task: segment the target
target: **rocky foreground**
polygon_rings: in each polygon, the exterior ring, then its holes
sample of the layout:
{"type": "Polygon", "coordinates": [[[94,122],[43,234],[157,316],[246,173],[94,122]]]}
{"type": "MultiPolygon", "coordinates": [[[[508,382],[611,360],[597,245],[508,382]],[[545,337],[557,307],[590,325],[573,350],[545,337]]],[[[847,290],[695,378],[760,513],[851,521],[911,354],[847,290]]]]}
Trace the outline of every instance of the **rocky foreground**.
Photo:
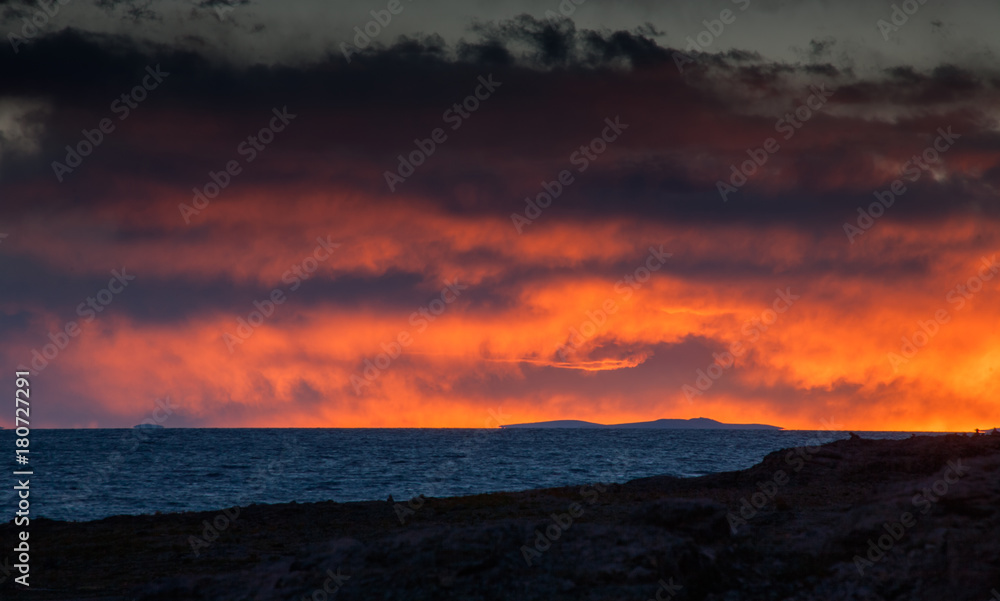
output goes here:
{"type": "MultiPolygon", "coordinates": [[[[12,587],[13,574],[0,587],[2,599],[281,600],[439,600],[753,600],[1000,600],[1000,435],[946,436],[895,441],[854,439],[773,453],[752,469],[691,479],[657,477],[613,484],[403,502],[327,503],[253,506],[236,511],[111,518],[87,523],[32,521],[31,591],[12,587]]],[[[0,526],[5,549],[16,532],[10,523],[0,526]]]]}

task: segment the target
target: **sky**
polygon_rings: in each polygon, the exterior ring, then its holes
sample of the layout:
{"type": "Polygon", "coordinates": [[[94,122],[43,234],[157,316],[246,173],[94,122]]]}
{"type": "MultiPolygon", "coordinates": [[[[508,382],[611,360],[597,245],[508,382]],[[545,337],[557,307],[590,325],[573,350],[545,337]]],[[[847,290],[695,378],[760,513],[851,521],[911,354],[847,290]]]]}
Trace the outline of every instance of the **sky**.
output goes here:
{"type": "MultiPolygon", "coordinates": [[[[1000,426],[1000,205],[1000,83],[997,3],[787,1],[783,0],[468,2],[421,0],[322,2],[68,0],[51,4],[0,1],[0,366],[0,388],[14,391],[16,370],[30,371],[32,427],[128,427],[150,419],[169,427],[481,427],[559,418],[612,423],[696,417],[806,429],[955,431],[1000,426]]],[[[14,427],[13,411],[0,415],[0,426],[14,427]]]]}

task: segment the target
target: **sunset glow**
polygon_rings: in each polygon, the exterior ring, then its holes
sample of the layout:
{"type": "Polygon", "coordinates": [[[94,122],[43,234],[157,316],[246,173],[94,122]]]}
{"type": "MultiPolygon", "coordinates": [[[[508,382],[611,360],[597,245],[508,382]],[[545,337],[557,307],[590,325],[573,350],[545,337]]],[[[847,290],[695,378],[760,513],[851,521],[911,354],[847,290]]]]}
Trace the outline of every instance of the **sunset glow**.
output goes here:
{"type": "Polygon", "coordinates": [[[946,65],[852,70],[832,65],[833,55],[802,62],[705,54],[679,72],[669,42],[630,32],[553,29],[569,50],[561,63],[514,52],[543,22],[515,21],[493,39],[511,58],[492,62],[477,52],[436,54],[426,40],[368,51],[347,62],[337,53],[283,66],[253,66],[157,47],[112,48],[107,40],[70,31],[40,39],[5,57],[0,114],[18,118],[20,139],[6,123],[2,160],[3,238],[3,382],[21,365],[33,369],[39,423],[47,427],[120,427],[140,422],[166,396],[179,408],[169,427],[472,427],[560,419],[615,423],[704,416],[728,422],[776,424],[790,429],[968,430],[1000,424],[1000,267],[998,81],[995,74],[946,65]],[[118,126],[60,183],[51,166],[106,116],[118,126]],[[148,63],[171,73],[120,123],[108,103],[140,79],[148,63]],[[385,178],[439,126],[448,137],[391,192],[385,178]],[[453,130],[442,114],[490,75],[501,84],[453,130]],[[832,92],[786,140],[776,121],[805,104],[816,85],[832,92]],[[238,148],[284,109],[292,116],[251,161],[238,148]],[[43,78],[97,58],[102,66],[79,80],[43,78]],[[753,172],[737,187],[730,175],[749,159],[753,172]],[[228,180],[207,203],[194,195],[228,180]],[[67,57],[59,68],[43,60],[52,51],[67,57]],[[622,127],[612,142],[607,126],[617,118],[622,127]],[[198,76],[228,83],[201,88],[198,76]],[[239,174],[226,173],[228,161],[240,162],[239,174]],[[121,270],[135,279],[111,285],[121,270]],[[771,137],[781,148],[760,151],[771,137]]]}

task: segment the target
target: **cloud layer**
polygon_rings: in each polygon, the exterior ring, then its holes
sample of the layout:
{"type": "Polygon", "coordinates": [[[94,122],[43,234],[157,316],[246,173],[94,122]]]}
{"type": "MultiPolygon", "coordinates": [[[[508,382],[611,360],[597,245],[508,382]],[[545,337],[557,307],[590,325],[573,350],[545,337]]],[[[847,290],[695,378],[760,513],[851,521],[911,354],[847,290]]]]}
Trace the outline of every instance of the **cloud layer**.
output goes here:
{"type": "Polygon", "coordinates": [[[830,54],[846,40],[815,44],[803,60],[778,60],[754,48],[696,51],[666,44],[656,22],[613,31],[525,15],[478,22],[460,41],[432,34],[390,39],[346,58],[336,49],[300,61],[239,63],[190,44],[78,29],[53,30],[0,57],[0,194],[4,207],[0,355],[5,365],[33,367],[40,422],[52,427],[132,425],[168,395],[181,407],[172,426],[482,426],[498,408],[514,422],[568,418],[610,422],[697,416],[813,429],[827,419],[854,429],[968,429],[995,425],[997,351],[1000,152],[998,75],[973,61],[855,69],[830,54]]]}

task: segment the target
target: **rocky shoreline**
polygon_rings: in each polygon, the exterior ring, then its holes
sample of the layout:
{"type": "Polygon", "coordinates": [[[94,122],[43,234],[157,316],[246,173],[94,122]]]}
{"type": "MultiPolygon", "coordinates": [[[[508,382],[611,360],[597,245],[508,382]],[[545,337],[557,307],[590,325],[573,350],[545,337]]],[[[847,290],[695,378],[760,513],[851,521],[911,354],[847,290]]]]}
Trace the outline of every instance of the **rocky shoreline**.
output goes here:
{"type": "MultiPolygon", "coordinates": [[[[811,600],[1000,601],[1000,456],[1000,434],[973,436],[921,436],[903,440],[848,440],[772,453],[751,469],[688,479],[653,477],[630,482],[402,502],[380,502],[261,505],[211,512],[115,517],[82,524],[32,519],[32,589],[14,588],[12,573],[0,586],[3,599],[199,600],[408,599],[517,600],[811,600]]],[[[2,541],[13,542],[14,525],[0,525],[2,541]]]]}

